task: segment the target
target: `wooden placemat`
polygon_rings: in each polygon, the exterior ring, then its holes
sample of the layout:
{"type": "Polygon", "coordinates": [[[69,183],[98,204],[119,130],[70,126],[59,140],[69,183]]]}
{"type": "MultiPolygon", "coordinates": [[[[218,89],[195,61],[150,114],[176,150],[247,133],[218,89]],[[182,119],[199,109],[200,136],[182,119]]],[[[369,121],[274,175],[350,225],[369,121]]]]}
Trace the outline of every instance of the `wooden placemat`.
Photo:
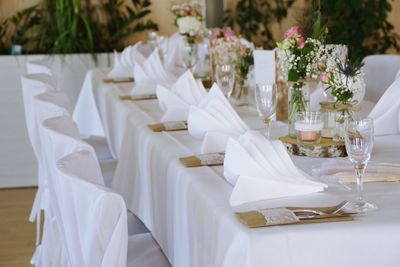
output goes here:
{"type": "Polygon", "coordinates": [[[188,126],[186,121],[170,121],[172,122],[168,122],[152,124],[148,125],[148,127],[151,131],[155,132],[170,131],[179,131],[188,130],[188,126]]]}
{"type": "Polygon", "coordinates": [[[127,100],[130,101],[149,100],[157,99],[157,94],[144,94],[142,95],[131,95],[119,96],[120,100],[127,101],[127,100]]]}
{"type": "Polygon", "coordinates": [[[219,153],[213,153],[203,154],[186,157],[179,158],[180,161],[185,167],[190,168],[194,167],[211,166],[221,166],[223,165],[225,153],[221,152],[219,153]]]}
{"type": "Polygon", "coordinates": [[[289,153],[299,156],[332,158],[335,157],[346,157],[347,155],[344,142],[336,142],[329,138],[321,138],[321,142],[318,144],[307,144],[299,143],[296,138],[293,138],[289,136],[283,136],[278,139],[283,142],[287,149],[289,153]]]}
{"type": "Polygon", "coordinates": [[[103,79],[103,82],[106,83],[130,83],[134,82],[134,78],[132,77],[125,77],[123,78],[111,78],[103,79]]]}
{"type": "Polygon", "coordinates": [[[268,223],[266,218],[261,212],[257,211],[251,211],[247,212],[240,212],[236,213],[236,217],[238,218],[241,223],[250,228],[266,227],[279,225],[300,224],[318,223],[331,222],[352,221],[354,218],[349,214],[336,214],[320,215],[313,218],[301,219],[295,221],[283,222],[279,224],[272,224],[272,225],[268,223]]]}

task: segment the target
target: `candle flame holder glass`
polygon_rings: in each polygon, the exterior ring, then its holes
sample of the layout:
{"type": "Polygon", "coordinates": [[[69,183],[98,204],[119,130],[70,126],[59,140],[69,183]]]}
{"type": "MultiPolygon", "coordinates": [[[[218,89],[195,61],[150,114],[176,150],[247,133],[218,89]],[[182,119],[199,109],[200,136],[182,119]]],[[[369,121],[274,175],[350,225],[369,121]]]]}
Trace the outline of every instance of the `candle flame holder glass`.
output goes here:
{"type": "Polygon", "coordinates": [[[297,133],[297,142],[305,144],[316,144],[320,143],[321,137],[321,133],[324,126],[321,113],[317,111],[307,111],[301,112],[296,114],[295,129],[297,133]]]}

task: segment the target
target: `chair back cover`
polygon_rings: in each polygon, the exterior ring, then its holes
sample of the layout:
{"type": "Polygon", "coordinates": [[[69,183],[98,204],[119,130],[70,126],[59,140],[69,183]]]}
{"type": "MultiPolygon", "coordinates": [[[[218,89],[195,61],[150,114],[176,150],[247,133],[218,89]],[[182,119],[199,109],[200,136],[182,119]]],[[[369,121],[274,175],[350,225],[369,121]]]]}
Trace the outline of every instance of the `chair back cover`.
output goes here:
{"type": "Polygon", "coordinates": [[[100,185],[94,184],[93,181],[102,180],[101,174],[97,177],[100,170],[95,170],[98,166],[97,161],[89,151],[84,150],[73,153],[64,157],[57,162],[57,174],[52,181],[52,185],[54,196],[57,200],[58,210],[56,214],[57,219],[62,227],[63,239],[68,255],[70,265],[85,267],[100,266],[109,267],[107,266],[125,267],[127,259],[127,247],[128,239],[126,207],[121,196],[100,185]]]}
{"type": "Polygon", "coordinates": [[[49,76],[45,74],[34,74],[32,75],[25,75],[21,77],[22,91],[25,115],[26,124],[29,138],[33,148],[36,157],[39,161],[40,155],[40,148],[38,128],[36,121],[33,103],[33,98],[37,95],[50,90],[54,90],[54,87],[50,83],[49,76]]]}
{"type": "Polygon", "coordinates": [[[364,58],[363,62],[364,62],[363,70],[365,74],[364,79],[365,77],[366,88],[365,99],[376,103],[380,98],[386,90],[393,82],[395,80],[396,74],[400,68],[400,55],[372,55],[364,58]]]}

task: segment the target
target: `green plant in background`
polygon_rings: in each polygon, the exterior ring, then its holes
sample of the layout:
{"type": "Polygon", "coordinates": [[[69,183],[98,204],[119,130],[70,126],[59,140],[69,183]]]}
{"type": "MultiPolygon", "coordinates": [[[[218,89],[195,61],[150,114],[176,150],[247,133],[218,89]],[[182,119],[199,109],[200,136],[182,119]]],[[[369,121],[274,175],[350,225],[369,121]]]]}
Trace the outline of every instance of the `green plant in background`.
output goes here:
{"type": "Polygon", "coordinates": [[[338,44],[346,44],[349,49],[349,56],[352,60],[359,59],[371,54],[384,54],[388,49],[393,48],[400,52],[399,39],[399,35],[395,33],[393,25],[388,20],[388,16],[391,10],[391,2],[394,0],[337,0],[333,1],[329,0],[321,0],[321,7],[322,21],[326,24],[329,29],[329,34],[326,39],[327,43],[338,44]]]}
{"type": "Polygon", "coordinates": [[[158,30],[158,25],[150,20],[143,20],[151,12],[150,9],[151,1],[145,0],[131,0],[132,6],[126,5],[124,0],[110,0],[102,4],[102,9],[105,16],[105,20],[102,26],[104,35],[102,33],[104,47],[100,47],[100,50],[107,51],[114,49],[118,50],[123,48],[123,44],[121,41],[131,36],[132,34],[148,30],[158,30]]]}
{"type": "Polygon", "coordinates": [[[280,23],[283,19],[287,17],[288,10],[293,4],[295,0],[238,0],[234,11],[228,9],[226,15],[225,22],[233,28],[235,24],[239,27],[239,31],[241,35],[259,45],[270,49],[275,47],[276,42],[274,39],[271,29],[271,25],[275,22],[280,23]]]}
{"type": "Polygon", "coordinates": [[[11,18],[4,21],[0,26],[0,53],[7,53],[12,43],[22,45],[26,53],[45,53],[52,54],[85,53],[109,52],[115,49],[123,49],[125,39],[136,33],[151,29],[156,30],[158,25],[150,20],[143,20],[150,12],[151,0],[131,0],[129,4],[122,0],[103,0],[97,5],[92,4],[90,0],[43,0],[40,4],[21,11],[11,18]]]}

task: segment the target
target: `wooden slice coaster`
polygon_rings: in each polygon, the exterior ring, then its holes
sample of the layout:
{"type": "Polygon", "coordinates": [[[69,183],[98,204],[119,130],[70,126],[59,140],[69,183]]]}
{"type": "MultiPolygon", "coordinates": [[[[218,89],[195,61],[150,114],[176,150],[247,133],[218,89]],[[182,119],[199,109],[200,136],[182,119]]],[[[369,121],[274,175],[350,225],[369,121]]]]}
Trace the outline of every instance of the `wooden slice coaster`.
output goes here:
{"type": "Polygon", "coordinates": [[[306,144],[298,143],[297,139],[287,136],[278,138],[283,142],[287,149],[289,153],[297,156],[318,157],[327,158],[342,157],[346,157],[347,155],[344,142],[335,142],[330,138],[321,138],[321,142],[318,144],[306,144]]]}
{"type": "Polygon", "coordinates": [[[130,83],[134,82],[134,81],[133,77],[126,77],[124,78],[111,78],[103,79],[103,82],[106,83],[130,83]]]}

